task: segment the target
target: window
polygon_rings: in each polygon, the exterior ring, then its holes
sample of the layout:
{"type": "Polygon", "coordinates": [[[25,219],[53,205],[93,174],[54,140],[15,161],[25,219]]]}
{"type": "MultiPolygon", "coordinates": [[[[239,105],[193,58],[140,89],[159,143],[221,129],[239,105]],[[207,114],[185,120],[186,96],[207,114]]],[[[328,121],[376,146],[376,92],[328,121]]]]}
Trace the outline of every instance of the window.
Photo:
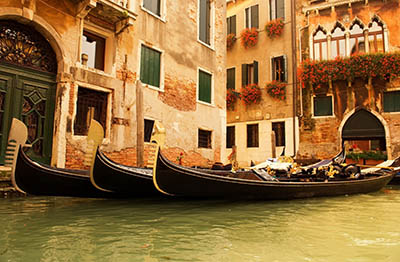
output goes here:
{"type": "Polygon", "coordinates": [[[105,49],[105,44],[106,40],[103,38],[94,34],[90,33],[86,31],[83,31],[82,44],[82,54],[86,54],[88,57],[87,66],[91,68],[95,68],[104,71],[105,49]]]}
{"type": "Polygon", "coordinates": [[[332,96],[315,96],[313,100],[314,114],[314,116],[331,116],[333,115],[332,104],[332,96]]]}
{"type": "Polygon", "coordinates": [[[339,56],[342,57],[346,56],[346,52],[345,37],[344,28],[339,25],[338,25],[332,30],[331,47],[331,59],[334,59],[339,56]]]}
{"type": "Polygon", "coordinates": [[[247,147],[258,147],[259,145],[259,139],[258,124],[250,124],[248,125],[247,126],[247,147]]]}
{"type": "Polygon", "coordinates": [[[383,25],[375,19],[372,22],[369,27],[368,37],[370,53],[383,52],[384,52],[384,46],[383,29],[383,25]]]}
{"type": "Polygon", "coordinates": [[[229,68],[231,69],[227,69],[227,89],[230,89],[235,90],[235,68],[229,68]]]}
{"type": "Polygon", "coordinates": [[[318,28],[318,29],[314,35],[313,38],[313,43],[314,59],[317,60],[326,60],[327,58],[327,40],[326,33],[322,28],[318,28]]]}
{"type": "Polygon", "coordinates": [[[143,45],[141,47],[141,56],[140,75],[140,79],[142,83],[150,85],[154,87],[160,88],[160,74],[161,52],[158,51],[143,45]]]}
{"type": "Polygon", "coordinates": [[[259,7],[258,5],[254,5],[245,9],[245,20],[246,18],[245,25],[246,23],[246,28],[258,28],[259,26],[259,7]]]}
{"type": "Polygon", "coordinates": [[[227,126],[227,130],[226,143],[226,147],[229,148],[233,148],[231,147],[235,145],[235,126],[227,126]]]}
{"type": "Polygon", "coordinates": [[[206,44],[210,45],[211,25],[211,7],[210,0],[199,0],[200,7],[199,10],[199,20],[200,18],[199,27],[199,40],[206,44]]]}
{"type": "Polygon", "coordinates": [[[284,56],[278,56],[280,57],[276,57],[272,58],[272,80],[281,81],[281,82],[285,82],[287,81],[286,74],[286,57],[284,56]]]}
{"type": "Polygon", "coordinates": [[[232,16],[227,18],[227,35],[232,34],[236,35],[236,15],[232,16]]]}
{"type": "Polygon", "coordinates": [[[211,148],[211,138],[212,132],[210,131],[199,129],[198,132],[198,147],[201,148],[211,148]]]}
{"type": "Polygon", "coordinates": [[[274,122],[276,123],[272,123],[272,131],[276,132],[275,133],[275,145],[278,146],[285,146],[285,122],[274,122]]]}
{"type": "Polygon", "coordinates": [[[384,112],[400,112],[400,91],[392,91],[390,92],[384,92],[383,95],[383,106],[384,112]]]}
{"type": "Polygon", "coordinates": [[[154,120],[152,120],[144,119],[144,142],[150,142],[154,124],[154,120]]]}
{"type": "Polygon", "coordinates": [[[160,4],[161,0],[143,0],[143,7],[148,10],[152,13],[158,16],[162,15],[161,14],[161,9],[160,4]]]}
{"type": "Polygon", "coordinates": [[[284,19],[285,17],[285,12],[284,1],[286,0],[270,0],[270,20],[272,20],[280,18],[284,19]]]}
{"type": "Polygon", "coordinates": [[[258,62],[254,60],[252,64],[242,64],[242,86],[245,86],[249,84],[258,84],[258,62]]]}
{"type": "Polygon", "coordinates": [[[77,112],[75,117],[74,130],[74,135],[87,135],[88,129],[89,128],[91,119],[98,121],[104,128],[106,127],[107,105],[108,94],[103,92],[95,91],[90,89],[79,87],[78,89],[77,108],[77,112]]]}
{"type": "Polygon", "coordinates": [[[360,22],[355,22],[350,28],[350,46],[351,54],[360,53],[364,53],[365,51],[365,39],[363,31],[363,26],[358,23],[360,22]]]}
{"type": "Polygon", "coordinates": [[[208,73],[201,70],[199,70],[198,89],[198,100],[203,102],[210,103],[211,103],[212,79],[212,75],[208,73]]]}

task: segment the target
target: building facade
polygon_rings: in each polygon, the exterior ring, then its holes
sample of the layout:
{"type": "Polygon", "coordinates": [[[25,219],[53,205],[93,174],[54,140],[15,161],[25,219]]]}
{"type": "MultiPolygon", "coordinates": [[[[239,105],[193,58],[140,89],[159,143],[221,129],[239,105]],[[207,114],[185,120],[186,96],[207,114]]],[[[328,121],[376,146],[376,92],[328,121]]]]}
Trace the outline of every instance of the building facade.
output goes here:
{"type": "Polygon", "coordinates": [[[227,84],[228,99],[227,118],[227,154],[231,153],[233,144],[237,149],[237,159],[240,166],[248,166],[252,161],[256,163],[264,161],[268,158],[282,154],[294,156],[298,147],[298,120],[295,113],[295,102],[293,95],[295,91],[293,83],[293,46],[291,30],[292,25],[291,12],[291,0],[270,0],[266,1],[254,0],[237,0],[235,1],[227,1],[227,84]]]}
{"type": "Polygon", "coordinates": [[[33,144],[30,153],[32,158],[60,167],[82,168],[89,119],[94,118],[101,123],[105,131],[105,137],[102,148],[112,158],[118,162],[131,165],[136,165],[137,109],[144,115],[144,138],[148,141],[155,120],[160,121],[166,128],[166,141],[165,152],[172,161],[182,154],[184,165],[208,165],[224,157],[226,111],[225,100],[225,36],[226,2],[222,0],[181,0],[177,1],[159,0],[126,0],[122,1],[102,0],[55,0],[51,1],[31,0],[5,0],[0,7],[0,146],[2,162],[8,130],[12,117],[20,118],[27,124],[29,131],[28,143],[33,144]],[[137,108],[137,79],[142,82],[143,107],[137,108]]]}
{"type": "Polygon", "coordinates": [[[400,122],[400,83],[398,79],[398,56],[400,37],[397,33],[399,28],[396,18],[400,14],[399,1],[359,1],[355,0],[339,1],[302,1],[297,10],[298,32],[300,51],[302,90],[300,99],[302,106],[299,113],[300,119],[300,139],[299,154],[307,156],[328,157],[338,152],[342,143],[347,144],[349,149],[354,149],[375,154],[384,154],[390,159],[400,156],[400,147],[397,128],[400,122]]]}

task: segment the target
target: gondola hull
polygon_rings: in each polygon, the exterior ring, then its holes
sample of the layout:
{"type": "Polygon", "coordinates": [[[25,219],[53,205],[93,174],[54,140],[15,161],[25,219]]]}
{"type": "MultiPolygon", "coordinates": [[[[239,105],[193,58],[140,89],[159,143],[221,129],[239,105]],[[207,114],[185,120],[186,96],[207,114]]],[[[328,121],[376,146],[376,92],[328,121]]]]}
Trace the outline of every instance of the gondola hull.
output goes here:
{"type": "Polygon", "coordinates": [[[96,155],[92,171],[90,175],[93,185],[99,189],[105,191],[110,191],[125,196],[139,197],[158,196],[162,195],[154,186],[152,176],[153,178],[152,169],[146,168],[139,168],[118,164],[109,159],[98,149],[96,155]]]}
{"type": "Polygon", "coordinates": [[[177,165],[168,160],[159,152],[156,165],[154,169],[154,183],[159,191],[169,195],[200,198],[222,198],[245,199],[284,200],[290,199],[327,196],[332,196],[374,192],[379,190],[383,187],[392,179],[393,175],[388,173],[375,176],[370,176],[364,179],[326,182],[281,182],[243,179],[228,177],[224,177],[197,171],[177,165]]]}
{"type": "Polygon", "coordinates": [[[13,181],[17,190],[32,195],[60,196],[83,197],[108,197],[115,196],[114,194],[101,191],[97,189],[91,184],[88,170],[79,170],[61,169],[48,166],[32,161],[20,148],[17,158],[13,181]]]}

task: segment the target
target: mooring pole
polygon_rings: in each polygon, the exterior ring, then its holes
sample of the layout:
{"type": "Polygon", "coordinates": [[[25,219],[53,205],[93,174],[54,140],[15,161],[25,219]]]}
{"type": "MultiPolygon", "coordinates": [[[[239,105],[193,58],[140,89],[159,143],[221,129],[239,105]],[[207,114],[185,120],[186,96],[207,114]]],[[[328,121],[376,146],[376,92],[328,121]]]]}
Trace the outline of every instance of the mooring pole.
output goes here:
{"type": "Polygon", "coordinates": [[[136,112],[137,134],[137,166],[140,167],[144,167],[144,122],[143,101],[143,93],[142,84],[140,80],[137,80],[136,89],[136,112]]]}

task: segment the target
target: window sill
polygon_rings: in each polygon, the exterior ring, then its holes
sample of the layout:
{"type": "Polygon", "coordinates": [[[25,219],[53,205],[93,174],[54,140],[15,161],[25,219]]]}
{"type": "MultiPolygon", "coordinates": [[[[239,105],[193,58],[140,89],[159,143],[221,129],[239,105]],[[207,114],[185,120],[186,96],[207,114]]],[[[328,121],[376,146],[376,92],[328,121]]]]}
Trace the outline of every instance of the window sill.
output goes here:
{"type": "Polygon", "coordinates": [[[314,116],[313,114],[312,118],[316,119],[331,118],[335,118],[335,115],[331,115],[321,116],[314,116]]]}
{"type": "Polygon", "coordinates": [[[199,39],[196,40],[202,45],[212,50],[212,51],[216,51],[215,50],[214,46],[210,45],[206,43],[205,43],[199,39]]]}
{"type": "Polygon", "coordinates": [[[197,103],[203,105],[211,107],[215,107],[215,105],[211,103],[208,103],[203,101],[197,100],[197,103]]]}
{"type": "Polygon", "coordinates": [[[166,20],[165,15],[160,16],[147,9],[141,5],[141,7],[142,11],[143,11],[154,17],[159,20],[163,22],[164,23],[166,23],[166,20]]]}
{"type": "Polygon", "coordinates": [[[382,112],[382,114],[386,114],[390,115],[395,114],[393,115],[400,114],[400,111],[394,111],[392,112],[382,112]]]}
{"type": "Polygon", "coordinates": [[[160,87],[153,86],[148,84],[143,83],[142,85],[145,87],[146,87],[152,90],[160,92],[164,92],[164,88],[162,86],[160,87]]]}
{"type": "Polygon", "coordinates": [[[104,71],[99,69],[93,68],[83,65],[79,62],[78,62],[76,67],[81,69],[85,70],[98,74],[110,77],[114,77],[113,75],[104,71]]]}

